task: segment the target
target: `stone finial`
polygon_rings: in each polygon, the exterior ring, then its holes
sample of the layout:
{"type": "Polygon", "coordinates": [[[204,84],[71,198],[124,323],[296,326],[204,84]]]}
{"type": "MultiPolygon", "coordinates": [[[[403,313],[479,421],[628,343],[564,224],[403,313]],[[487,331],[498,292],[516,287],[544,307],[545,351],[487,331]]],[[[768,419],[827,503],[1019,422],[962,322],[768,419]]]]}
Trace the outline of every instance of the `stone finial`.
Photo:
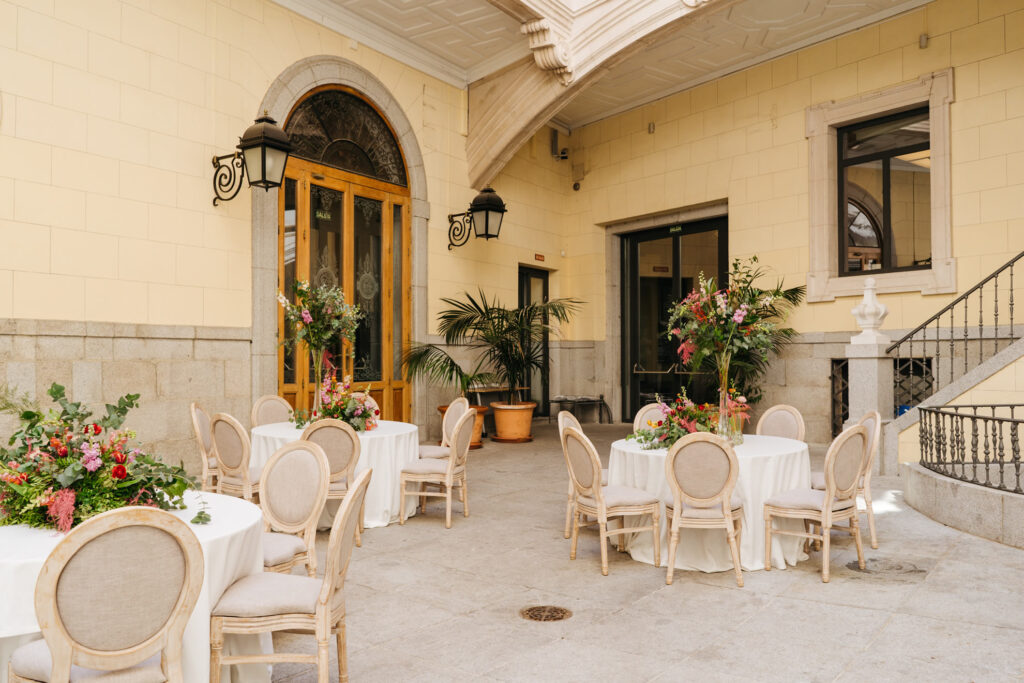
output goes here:
{"type": "Polygon", "coordinates": [[[851,344],[885,344],[891,342],[890,338],[878,331],[888,314],[888,308],[878,300],[876,293],[876,279],[868,276],[865,281],[863,297],[860,303],[853,308],[851,312],[862,331],[851,339],[851,344]]]}

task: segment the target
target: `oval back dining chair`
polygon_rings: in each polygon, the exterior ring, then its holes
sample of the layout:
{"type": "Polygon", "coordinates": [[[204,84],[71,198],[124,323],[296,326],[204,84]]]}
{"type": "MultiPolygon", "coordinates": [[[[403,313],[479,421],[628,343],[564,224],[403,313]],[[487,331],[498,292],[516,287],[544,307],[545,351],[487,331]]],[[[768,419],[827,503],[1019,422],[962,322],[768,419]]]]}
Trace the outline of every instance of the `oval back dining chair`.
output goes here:
{"type": "MultiPolygon", "coordinates": [[[[563,410],[557,415],[559,433],[560,439],[564,449],[565,442],[562,438],[567,427],[572,427],[581,433],[585,433],[579,421],[574,414],[569,411],[563,410]]],[[[564,532],[564,538],[568,539],[571,535],[572,513],[574,502],[575,492],[571,478],[568,483],[566,512],[564,532]]],[[[601,485],[607,485],[608,469],[602,469],[601,485]]]]}
{"type": "Polygon", "coordinates": [[[470,410],[463,413],[456,424],[453,432],[449,455],[447,459],[423,458],[414,461],[402,469],[400,477],[401,504],[399,522],[404,525],[406,517],[405,499],[409,496],[416,496],[420,498],[423,511],[428,497],[444,497],[446,506],[445,528],[451,528],[452,489],[458,487],[465,517],[469,517],[468,488],[466,478],[466,465],[472,436],[475,411],[470,410]],[[417,484],[417,490],[413,491],[408,490],[408,484],[417,484]],[[427,487],[438,488],[438,492],[430,491],[427,487]]]}
{"type": "MultiPolygon", "coordinates": [[[[344,499],[348,493],[348,487],[355,477],[355,470],[361,455],[361,442],[356,431],[348,423],[335,419],[324,419],[310,424],[303,431],[301,439],[320,445],[327,456],[330,474],[327,492],[327,500],[339,501],[344,499]]],[[[356,544],[361,548],[361,534],[363,530],[363,510],[358,512],[358,522],[356,536],[356,544]]]]}
{"type": "Polygon", "coordinates": [[[452,401],[448,406],[442,418],[442,439],[440,445],[424,444],[419,445],[419,458],[447,458],[450,452],[450,445],[454,426],[465,412],[470,410],[468,400],[464,397],[459,397],[452,401]]]}
{"type": "Polygon", "coordinates": [[[196,402],[192,402],[190,406],[191,419],[194,433],[199,450],[202,467],[201,474],[202,478],[201,485],[203,490],[212,491],[219,472],[216,458],[213,452],[213,443],[210,417],[196,402]]]}
{"type": "Polygon", "coordinates": [[[251,447],[249,435],[237,419],[227,413],[218,413],[213,417],[211,429],[215,455],[217,459],[219,474],[216,486],[216,492],[239,497],[251,502],[253,498],[259,491],[260,467],[250,467],[251,447]]]}
{"type": "MultiPolygon", "coordinates": [[[[654,564],[660,567],[660,530],[659,517],[660,503],[656,497],[641,489],[619,485],[601,485],[602,472],[600,460],[592,443],[582,432],[572,427],[566,427],[562,436],[564,454],[575,491],[570,553],[570,559],[575,560],[579,528],[584,525],[582,515],[596,517],[600,535],[601,565],[602,575],[608,575],[607,545],[609,537],[615,535],[623,536],[645,531],[653,531],[654,564]],[[624,517],[629,516],[639,516],[642,520],[645,515],[651,515],[651,525],[626,528],[624,517]],[[608,529],[608,519],[619,516],[622,527],[618,529],[608,529]]],[[[621,539],[618,546],[624,547],[621,539]]]]}
{"type": "Polygon", "coordinates": [[[183,682],[182,661],[182,634],[199,596],[204,576],[203,550],[188,524],[166,511],[142,507],[124,507],[92,517],[70,532],[46,559],[35,586],[35,613],[44,638],[21,647],[12,654],[8,671],[10,683],[92,680],[95,674],[81,669],[109,672],[110,680],[183,682]]]}
{"type": "MultiPolygon", "coordinates": [[[[875,461],[879,449],[881,426],[881,417],[878,411],[869,411],[856,423],[865,427],[868,431],[867,455],[864,461],[864,467],[857,493],[864,498],[869,530],[870,544],[873,549],[877,549],[878,545],[871,490],[871,479],[875,461]]],[[[812,477],[812,488],[825,490],[825,477],[823,472],[813,472],[812,477]]]]}
{"type": "Polygon", "coordinates": [[[641,429],[646,429],[650,428],[647,424],[648,420],[656,423],[664,418],[660,403],[649,403],[639,409],[634,418],[633,425],[633,431],[635,432],[641,429]]]}
{"type": "Polygon", "coordinates": [[[269,424],[287,422],[291,420],[293,413],[291,405],[282,397],[275,395],[264,395],[257,399],[253,406],[251,414],[251,423],[253,427],[269,424]]]}
{"type": "Polygon", "coordinates": [[[849,532],[854,538],[860,570],[865,568],[856,501],[856,492],[867,454],[868,430],[862,425],[855,425],[843,431],[830,445],[825,458],[825,489],[795,489],[774,495],[764,503],[765,537],[765,570],[771,570],[772,535],[776,534],[796,536],[822,543],[822,581],[828,583],[830,576],[829,556],[830,550],[830,533],[833,528],[849,532]],[[805,531],[794,531],[786,529],[773,529],[772,519],[776,517],[805,520],[805,531]],[[835,522],[848,520],[848,526],[836,526],[835,522]],[[820,533],[809,530],[808,524],[818,529],[820,533]]]}
{"type": "Polygon", "coordinates": [[[803,441],[805,437],[805,425],[801,413],[792,406],[784,404],[778,404],[767,409],[762,415],[757,424],[755,432],[758,435],[775,436],[803,441]]]}
{"type": "Polygon", "coordinates": [[[321,446],[309,441],[297,441],[285,445],[274,453],[263,468],[260,480],[260,505],[265,521],[265,531],[263,535],[264,570],[289,574],[296,564],[304,563],[309,577],[316,577],[316,539],[317,523],[326,501],[330,474],[327,457],[321,446]]]}
{"type": "Polygon", "coordinates": [[[329,680],[329,640],[332,633],[336,639],[339,683],[348,683],[345,625],[345,600],[344,583],[351,558],[358,513],[361,508],[373,470],[365,470],[351,483],[349,496],[343,501],[333,519],[328,544],[324,579],[320,580],[308,577],[265,572],[244,577],[228,587],[213,610],[210,623],[210,683],[220,683],[222,666],[252,662],[264,664],[276,662],[314,663],[317,668],[317,681],[325,683],[329,680]],[[226,633],[262,633],[290,630],[313,635],[316,640],[316,654],[280,652],[249,654],[223,655],[223,638],[226,633]]]}
{"type": "Polygon", "coordinates": [[[666,514],[670,519],[669,555],[666,584],[672,583],[675,566],[675,558],[681,528],[724,528],[732,557],[737,584],[743,587],[743,578],[739,552],[742,529],[743,502],[734,494],[739,472],[739,463],[731,443],[719,436],[707,433],[691,433],[677,440],[668,451],[665,461],[666,479],[673,494],[673,505],[666,504],[666,514]]]}

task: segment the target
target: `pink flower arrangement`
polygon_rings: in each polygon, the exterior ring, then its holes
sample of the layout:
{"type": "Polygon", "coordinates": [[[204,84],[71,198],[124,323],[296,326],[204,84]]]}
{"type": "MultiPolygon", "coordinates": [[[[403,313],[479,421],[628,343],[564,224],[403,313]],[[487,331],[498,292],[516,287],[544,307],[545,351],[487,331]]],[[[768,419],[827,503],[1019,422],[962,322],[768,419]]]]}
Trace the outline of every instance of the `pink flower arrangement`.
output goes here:
{"type": "Polygon", "coordinates": [[[300,427],[320,419],[338,419],[344,421],[358,431],[369,431],[377,426],[376,417],[380,411],[371,407],[369,396],[369,387],[367,386],[364,392],[357,394],[352,391],[351,377],[347,376],[339,383],[335,373],[331,372],[324,377],[320,393],[321,407],[320,411],[313,410],[309,419],[301,411],[295,415],[295,422],[300,427]]]}

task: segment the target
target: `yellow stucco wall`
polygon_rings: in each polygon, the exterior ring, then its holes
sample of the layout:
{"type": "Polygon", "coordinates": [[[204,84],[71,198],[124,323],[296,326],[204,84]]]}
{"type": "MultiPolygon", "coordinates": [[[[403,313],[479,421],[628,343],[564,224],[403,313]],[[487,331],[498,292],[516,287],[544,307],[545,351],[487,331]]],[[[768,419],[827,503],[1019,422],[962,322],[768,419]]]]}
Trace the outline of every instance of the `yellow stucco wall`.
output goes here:
{"type": "MultiPolygon", "coordinates": [[[[231,151],[274,79],[291,64],[310,55],[333,54],[359,64],[385,83],[402,107],[419,140],[425,164],[432,214],[443,216],[473,197],[465,182],[464,93],[267,1],[247,0],[226,4],[210,2],[157,2],[140,7],[131,2],[58,0],[24,5],[0,0],[0,245],[0,317],[230,326],[248,326],[251,318],[251,226],[249,192],[213,208],[210,157],[231,151]]],[[[429,241],[433,249],[445,239],[440,220],[434,220],[429,241]]]]}
{"type": "MultiPolygon", "coordinates": [[[[805,109],[815,103],[862,94],[953,65],[956,101],[952,108],[954,250],[961,290],[1024,246],[1024,18],[1019,1],[938,0],[924,8],[576,130],[561,142],[571,148],[568,162],[551,158],[547,128],[535,135],[492,182],[509,206],[500,239],[447,250],[447,213],[463,211],[475,193],[467,184],[465,149],[466,93],[265,0],[240,0],[228,6],[213,2],[91,3],[57,0],[26,6],[0,1],[0,317],[236,326],[250,325],[251,216],[247,189],[234,201],[212,208],[210,156],[230,151],[275,77],[296,61],[315,54],[339,54],[379,77],[399,102],[419,141],[426,169],[431,218],[428,231],[428,317],[434,321],[441,297],[482,286],[508,303],[516,302],[516,269],[520,263],[554,270],[550,294],[578,296],[588,303],[565,335],[572,339],[605,339],[607,266],[603,223],[713,201],[728,200],[732,256],[756,254],[790,285],[804,282],[808,264],[809,225],[805,109]],[[581,191],[572,189],[571,165],[584,164],[581,191]],[[932,36],[926,51],[916,45],[921,32],[932,36]]],[[[801,331],[851,329],[851,299],[803,307],[791,320],[801,331]]],[[[891,312],[886,327],[913,325],[948,300],[948,296],[884,295],[891,312]]]]}
{"type": "MultiPolygon", "coordinates": [[[[1024,357],[1008,365],[962,394],[948,402],[949,405],[1021,404],[1024,393],[1024,357]]],[[[920,437],[918,423],[900,432],[898,439],[898,462],[917,462],[920,458],[920,437]]],[[[1009,417],[1009,411],[998,410],[995,415],[1009,417]]],[[[982,414],[992,414],[986,411],[982,414]]]]}
{"type": "MultiPolygon", "coordinates": [[[[600,224],[707,202],[728,200],[730,256],[759,255],[763,264],[791,285],[804,283],[809,264],[808,143],[805,136],[805,110],[811,105],[865,94],[953,66],[955,101],[951,108],[953,254],[957,260],[957,284],[961,292],[1024,247],[1024,9],[1020,2],[993,0],[937,0],[923,8],[708,83],[629,112],[587,126],[573,133],[575,161],[584,163],[586,172],[567,231],[570,289],[595,292],[604,286],[604,243],[600,224]],[[919,35],[929,34],[928,48],[918,48],[919,35]]],[[[880,297],[890,310],[885,328],[911,328],[950,300],[952,295],[899,294],[880,297]]],[[[790,320],[802,332],[856,329],[850,312],[854,299],[802,306],[790,320]]],[[[577,331],[582,337],[600,339],[604,334],[604,317],[590,318],[591,328],[577,331]]]]}

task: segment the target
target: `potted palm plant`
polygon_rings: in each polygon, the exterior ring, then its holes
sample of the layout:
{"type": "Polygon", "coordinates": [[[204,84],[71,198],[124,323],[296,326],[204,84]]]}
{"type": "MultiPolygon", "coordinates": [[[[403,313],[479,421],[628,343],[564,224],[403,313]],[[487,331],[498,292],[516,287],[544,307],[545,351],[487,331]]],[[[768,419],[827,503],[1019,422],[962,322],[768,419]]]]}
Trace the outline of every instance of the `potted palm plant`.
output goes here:
{"type": "MultiPolygon", "coordinates": [[[[418,378],[423,378],[435,384],[457,387],[461,397],[467,397],[471,386],[485,384],[495,380],[491,373],[481,371],[486,359],[480,358],[472,371],[466,372],[457,361],[444,350],[436,345],[416,343],[408,348],[403,357],[403,363],[407,377],[411,380],[418,378]]],[[[470,447],[474,449],[482,447],[482,433],[484,416],[488,409],[487,406],[470,404],[470,408],[476,411],[472,438],[470,447]]],[[[447,409],[448,405],[440,405],[437,410],[443,415],[447,409]]]]}
{"type": "Polygon", "coordinates": [[[508,442],[532,441],[531,428],[535,403],[521,400],[521,391],[528,385],[532,371],[543,369],[543,340],[545,332],[552,332],[551,323],[567,323],[583,302],[572,298],[560,298],[512,309],[503,307],[496,298],[489,299],[481,289],[477,297],[467,293],[463,299],[443,298],[442,302],[450,307],[439,314],[439,330],[447,345],[462,345],[478,352],[477,369],[488,367],[492,376],[506,389],[506,400],[489,404],[494,413],[496,434],[493,440],[508,442]]]}

